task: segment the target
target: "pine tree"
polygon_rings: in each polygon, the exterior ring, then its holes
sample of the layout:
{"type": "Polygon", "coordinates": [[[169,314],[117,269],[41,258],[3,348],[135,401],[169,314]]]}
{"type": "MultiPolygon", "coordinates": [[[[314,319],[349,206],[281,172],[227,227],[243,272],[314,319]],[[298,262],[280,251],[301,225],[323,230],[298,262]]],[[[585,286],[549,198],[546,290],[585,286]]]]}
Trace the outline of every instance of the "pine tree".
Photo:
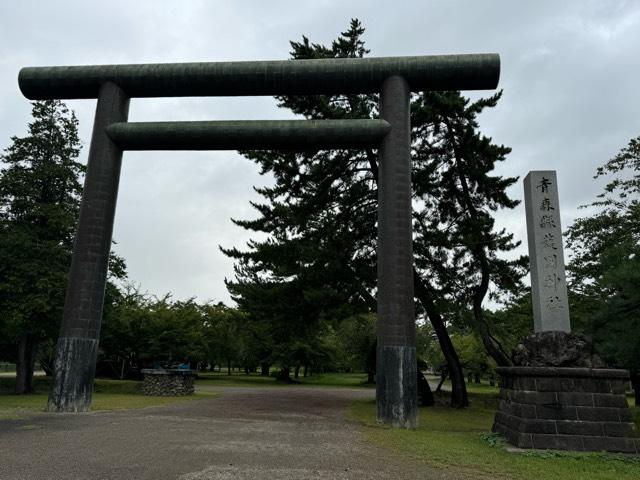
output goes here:
{"type": "Polygon", "coordinates": [[[32,393],[32,378],[38,345],[43,338],[55,336],[61,317],[73,238],[82,187],[78,179],[85,169],[78,161],[80,146],[75,115],[61,101],[39,101],[32,104],[33,121],[28,125],[28,134],[24,137],[12,137],[12,143],[0,158],[4,165],[0,173],[0,313],[7,323],[4,328],[7,336],[14,345],[17,368],[16,393],[32,393]]]}
{"type": "MultiPolygon", "coordinates": [[[[250,242],[250,251],[222,250],[228,255],[237,259],[235,281],[226,283],[233,298],[257,325],[269,324],[272,358],[282,364],[285,378],[295,356],[299,356],[301,343],[319,348],[314,340],[320,333],[325,322],[375,310],[375,299],[370,292],[375,288],[375,246],[370,240],[375,236],[376,194],[368,174],[353,176],[354,159],[352,151],[324,151],[299,154],[266,151],[245,153],[261,166],[263,173],[270,172],[278,179],[274,186],[258,189],[268,202],[254,205],[262,217],[252,221],[234,220],[236,224],[251,230],[266,232],[272,237],[264,242],[250,242]],[[327,164],[335,168],[332,175],[326,176],[327,164]]],[[[279,97],[281,106],[313,118],[365,118],[376,101],[375,97],[351,96],[350,100],[359,105],[357,113],[333,104],[334,100],[327,97],[279,97]]],[[[359,37],[364,30],[355,20],[350,30],[329,49],[318,45],[311,45],[305,36],[302,43],[293,43],[293,58],[315,58],[361,56],[366,53],[359,37]]]]}
{"type": "MultiPolygon", "coordinates": [[[[415,274],[416,296],[435,330],[452,380],[452,405],[463,408],[468,403],[462,368],[447,330],[447,323],[455,320],[453,306],[461,304],[478,311],[474,328],[488,340],[484,345],[500,353],[500,347],[491,334],[489,321],[483,317],[481,306],[491,282],[503,288],[517,288],[522,271],[518,262],[506,262],[499,259],[497,253],[515,248],[511,236],[505,232],[494,232],[491,212],[499,208],[512,208],[515,204],[503,191],[516,180],[488,176],[496,161],[503,161],[510,149],[497,146],[477,132],[476,114],[498,102],[499,95],[471,104],[457,92],[416,95],[412,96],[413,168],[414,198],[418,207],[415,212],[415,274]]],[[[270,240],[250,243],[248,251],[229,250],[228,254],[237,259],[237,284],[248,283],[257,288],[264,277],[282,271],[281,280],[294,274],[293,266],[306,274],[298,277],[301,291],[308,287],[306,277],[340,295],[335,300],[347,301],[357,312],[375,311],[377,186],[378,160],[375,150],[332,150],[290,154],[269,151],[244,153],[275,178],[275,185],[257,190],[265,199],[265,203],[254,205],[261,215],[257,220],[235,222],[245,228],[270,234],[270,240]]],[[[339,95],[335,96],[278,97],[279,105],[309,119],[377,118],[378,114],[378,95],[339,95]]],[[[362,37],[364,29],[358,20],[352,20],[350,28],[328,47],[312,43],[305,37],[299,42],[291,42],[293,59],[350,57],[359,58],[367,54],[362,37]]]]}
{"type": "Polygon", "coordinates": [[[470,327],[479,335],[487,352],[499,366],[510,365],[510,355],[492,332],[496,328],[485,315],[482,306],[491,285],[495,286],[494,298],[509,299],[522,290],[521,279],[526,272],[527,258],[521,257],[511,261],[502,259],[499,254],[513,250],[519,245],[505,229],[496,232],[492,213],[500,209],[513,209],[519,202],[509,198],[505,190],[516,182],[517,178],[490,175],[497,163],[505,160],[511,149],[505,146],[497,145],[478,131],[477,117],[484,109],[495,107],[501,96],[501,92],[472,103],[457,92],[427,92],[416,98],[412,104],[414,132],[414,196],[425,204],[425,208],[416,210],[414,228],[416,233],[414,246],[416,266],[418,270],[418,290],[426,288],[437,293],[443,311],[454,317],[461,317],[456,311],[460,305],[471,305],[470,327]]]}

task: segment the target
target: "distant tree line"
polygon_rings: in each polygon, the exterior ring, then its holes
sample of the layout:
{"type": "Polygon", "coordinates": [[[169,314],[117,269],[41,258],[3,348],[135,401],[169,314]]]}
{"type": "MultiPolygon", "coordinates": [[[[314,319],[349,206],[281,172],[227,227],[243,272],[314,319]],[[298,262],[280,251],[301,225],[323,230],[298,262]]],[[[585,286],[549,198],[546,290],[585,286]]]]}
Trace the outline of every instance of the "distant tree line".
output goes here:
{"type": "Polygon", "coordinates": [[[168,295],[158,298],[140,292],[129,286],[110,298],[106,306],[101,336],[98,369],[100,375],[124,378],[137,378],[142,368],[175,366],[187,362],[194,369],[202,371],[217,371],[230,374],[234,370],[249,373],[259,372],[265,376],[289,368],[293,377],[327,371],[366,371],[367,358],[375,338],[373,317],[354,317],[343,321],[335,331],[329,325],[312,338],[295,337],[286,342],[276,343],[280,338],[274,337],[268,327],[263,331],[257,330],[244,311],[217,303],[199,304],[192,299],[184,301],[174,300],[168,295]]]}

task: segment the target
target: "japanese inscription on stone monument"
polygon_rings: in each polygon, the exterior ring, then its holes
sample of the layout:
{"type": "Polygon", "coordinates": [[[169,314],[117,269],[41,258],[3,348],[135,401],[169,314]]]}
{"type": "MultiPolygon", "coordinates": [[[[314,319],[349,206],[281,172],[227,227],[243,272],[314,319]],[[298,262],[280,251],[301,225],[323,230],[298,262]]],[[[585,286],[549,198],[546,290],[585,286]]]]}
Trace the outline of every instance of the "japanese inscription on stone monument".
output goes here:
{"type": "Polygon", "coordinates": [[[556,175],[556,171],[531,171],[524,180],[527,227],[531,274],[532,299],[535,331],[561,331],[570,332],[570,322],[566,283],[556,175]]]}

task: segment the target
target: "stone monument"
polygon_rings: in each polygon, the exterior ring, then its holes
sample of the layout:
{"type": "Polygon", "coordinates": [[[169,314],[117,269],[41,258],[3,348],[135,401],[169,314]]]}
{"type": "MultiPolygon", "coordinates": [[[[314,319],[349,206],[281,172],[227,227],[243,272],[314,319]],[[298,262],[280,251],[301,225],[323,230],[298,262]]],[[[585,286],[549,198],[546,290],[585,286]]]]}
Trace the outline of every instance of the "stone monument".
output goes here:
{"type": "Polygon", "coordinates": [[[559,331],[570,332],[570,324],[561,227],[558,191],[555,171],[532,171],[524,178],[525,194],[525,204],[531,276],[532,297],[535,332],[550,331],[559,331]]]}
{"type": "Polygon", "coordinates": [[[511,444],[523,448],[640,453],[640,440],[637,436],[625,395],[629,379],[629,371],[603,368],[604,364],[594,352],[591,343],[583,336],[570,333],[569,311],[565,273],[556,176],[555,171],[532,171],[524,178],[525,201],[531,270],[532,299],[535,333],[525,339],[513,352],[513,366],[496,368],[501,378],[500,400],[493,427],[493,431],[504,435],[511,444]]]}
{"type": "Polygon", "coordinates": [[[28,99],[98,99],[79,218],[48,406],[49,411],[64,412],[86,411],[90,407],[102,313],[106,278],[123,150],[220,150],[279,149],[305,151],[316,149],[375,148],[379,150],[378,208],[377,377],[376,395],[378,420],[396,427],[413,428],[417,422],[417,382],[415,351],[415,318],[413,292],[412,215],[411,211],[410,98],[412,92],[435,90],[495,89],[498,83],[501,62],[497,54],[472,54],[406,57],[317,59],[301,60],[22,68],[19,75],[20,89],[28,99]],[[331,95],[375,93],[380,95],[380,119],[261,121],[128,122],[129,99],[145,97],[287,95],[331,95]]]}

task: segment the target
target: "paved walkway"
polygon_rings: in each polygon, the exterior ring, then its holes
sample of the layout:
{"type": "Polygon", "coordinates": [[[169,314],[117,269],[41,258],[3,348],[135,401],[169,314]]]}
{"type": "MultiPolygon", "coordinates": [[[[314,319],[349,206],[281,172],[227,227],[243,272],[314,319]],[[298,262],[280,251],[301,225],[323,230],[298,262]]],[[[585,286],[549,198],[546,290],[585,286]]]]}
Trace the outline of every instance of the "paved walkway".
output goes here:
{"type": "Polygon", "coordinates": [[[317,479],[348,480],[381,479],[442,479],[445,472],[429,471],[426,467],[403,463],[389,452],[369,445],[362,438],[357,425],[345,419],[345,408],[353,398],[372,398],[374,392],[367,390],[284,387],[280,388],[217,388],[224,396],[175,405],[117,412],[97,412],[85,414],[40,414],[28,420],[0,421],[0,480],[154,479],[200,480],[225,479],[244,480],[317,479]]]}

